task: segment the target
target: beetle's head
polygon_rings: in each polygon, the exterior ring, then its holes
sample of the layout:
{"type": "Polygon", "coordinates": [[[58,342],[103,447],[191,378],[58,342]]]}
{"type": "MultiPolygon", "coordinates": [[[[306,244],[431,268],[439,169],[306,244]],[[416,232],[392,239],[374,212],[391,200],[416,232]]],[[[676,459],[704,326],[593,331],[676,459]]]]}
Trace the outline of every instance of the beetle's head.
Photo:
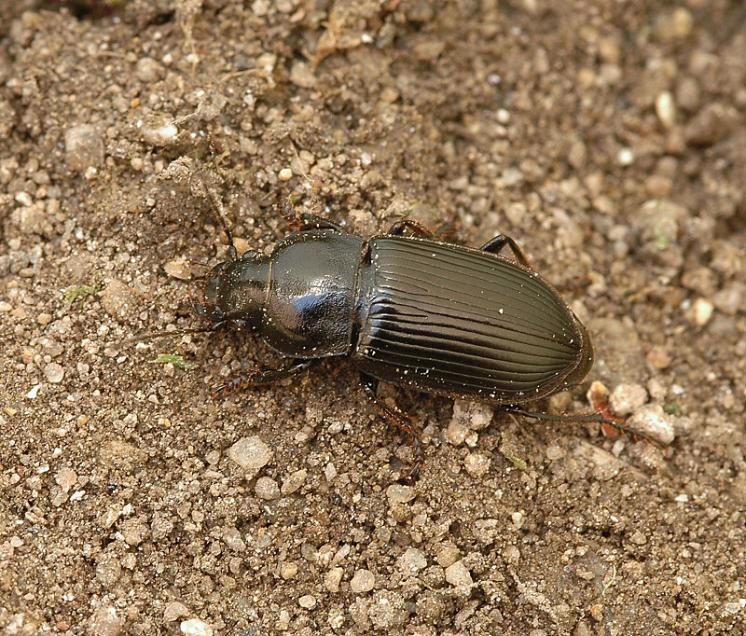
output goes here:
{"type": "Polygon", "coordinates": [[[234,321],[242,323],[250,329],[256,330],[261,326],[264,304],[266,299],[269,281],[269,265],[268,258],[254,251],[244,255],[241,259],[222,262],[213,268],[208,277],[203,294],[203,301],[193,303],[194,312],[212,322],[234,321]]]}

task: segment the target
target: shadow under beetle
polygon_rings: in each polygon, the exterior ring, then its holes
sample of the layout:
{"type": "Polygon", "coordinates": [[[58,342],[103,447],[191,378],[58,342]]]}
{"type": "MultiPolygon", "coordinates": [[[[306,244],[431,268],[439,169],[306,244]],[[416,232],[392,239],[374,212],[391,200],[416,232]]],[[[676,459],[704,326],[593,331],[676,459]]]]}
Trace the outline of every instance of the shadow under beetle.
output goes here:
{"type": "Polygon", "coordinates": [[[211,331],[229,322],[258,335],[289,361],[280,369],[256,369],[237,376],[212,390],[216,393],[268,383],[306,371],[319,358],[346,355],[360,372],[361,383],[385,420],[411,435],[417,459],[410,476],[417,476],[423,453],[408,416],[377,398],[378,381],[455,398],[490,403],[516,414],[553,421],[600,422],[637,434],[603,415],[557,416],[525,411],[520,406],[580,383],[592,367],[594,355],[589,333],[551,285],[532,270],[514,239],[500,234],[477,249],[441,242],[416,221],[406,219],[393,225],[387,233],[366,239],[353,235],[327,219],[305,214],[295,220],[298,230],[280,241],[269,256],[251,251],[239,257],[217,197],[213,197],[214,210],[230,244],[229,258],[211,269],[201,302],[193,304],[195,312],[212,323],[210,328],[186,331],[211,331]],[[508,246],[518,262],[499,255],[508,246]]]}

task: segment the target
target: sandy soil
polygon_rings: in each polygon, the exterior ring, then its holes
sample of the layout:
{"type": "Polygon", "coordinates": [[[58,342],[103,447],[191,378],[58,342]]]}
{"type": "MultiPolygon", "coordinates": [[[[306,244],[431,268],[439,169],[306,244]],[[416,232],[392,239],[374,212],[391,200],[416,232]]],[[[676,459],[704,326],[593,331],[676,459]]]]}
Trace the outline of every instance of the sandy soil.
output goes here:
{"type": "MultiPolygon", "coordinates": [[[[206,0],[54,3],[24,1],[0,5],[0,627],[7,634],[479,634],[743,634],[746,630],[746,140],[746,9],[740,0],[599,1],[495,0],[444,2],[421,0],[206,0]],[[372,415],[351,367],[332,359],[299,380],[212,401],[209,386],[253,361],[279,362],[264,345],[223,332],[127,346],[120,341],[138,333],[199,325],[188,306],[206,268],[187,259],[214,264],[226,253],[195,174],[221,194],[239,244],[266,251],[289,230],[280,204],[290,197],[366,236],[409,214],[429,225],[453,223],[458,241],[477,246],[500,231],[511,234],[590,327],[599,359],[589,378],[634,393],[666,410],[677,433],[669,456],[648,444],[604,439],[595,426],[548,426],[475,407],[408,393],[398,398],[422,423],[426,462],[418,484],[402,485],[413,450],[372,415]]],[[[586,386],[535,407],[587,412],[586,386]]]]}

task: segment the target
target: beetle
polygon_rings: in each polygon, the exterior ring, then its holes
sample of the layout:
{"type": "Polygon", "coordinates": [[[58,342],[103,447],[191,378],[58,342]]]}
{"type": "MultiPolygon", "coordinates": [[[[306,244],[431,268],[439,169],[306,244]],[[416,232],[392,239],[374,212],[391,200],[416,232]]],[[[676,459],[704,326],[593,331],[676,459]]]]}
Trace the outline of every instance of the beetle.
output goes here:
{"type": "Polygon", "coordinates": [[[397,222],[385,233],[365,238],[346,232],[341,226],[325,218],[306,214],[297,219],[297,230],[280,241],[269,255],[251,251],[239,256],[219,201],[212,206],[229,242],[229,256],[209,272],[201,301],[192,303],[194,311],[210,323],[209,328],[185,331],[211,331],[228,323],[258,335],[287,361],[280,369],[254,369],[236,376],[214,388],[213,395],[272,382],[301,373],[318,360],[334,356],[347,357],[360,373],[361,383],[382,417],[411,436],[417,459],[411,475],[416,476],[422,460],[422,451],[408,416],[376,397],[379,381],[449,397],[488,403],[524,416],[557,421],[603,422],[627,431],[622,424],[603,415],[557,416],[523,410],[523,405],[580,383],[594,364],[594,350],[587,330],[553,287],[532,269],[516,241],[501,233],[477,249],[440,241],[426,228],[410,218],[397,222]],[[516,260],[501,255],[506,246],[516,260]]]}

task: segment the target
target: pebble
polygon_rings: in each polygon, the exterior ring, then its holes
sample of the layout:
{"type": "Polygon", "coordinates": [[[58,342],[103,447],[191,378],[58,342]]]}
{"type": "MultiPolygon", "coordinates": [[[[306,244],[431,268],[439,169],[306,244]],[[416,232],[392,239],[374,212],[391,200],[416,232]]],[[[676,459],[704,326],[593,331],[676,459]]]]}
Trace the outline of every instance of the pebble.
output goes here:
{"type": "Polygon", "coordinates": [[[491,465],[491,458],[480,453],[471,453],[464,459],[464,464],[466,472],[473,477],[480,478],[487,474],[491,465]]]}
{"type": "Polygon", "coordinates": [[[473,584],[473,580],[469,571],[464,564],[462,559],[445,568],[445,573],[446,581],[455,587],[469,587],[473,584]]]}
{"type": "Polygon", "coordinates": [[[405,576],[414,576],[421,570],[427,567],[427,560],[423,552],[417,548],[409,547],[399,558],[397,562],[398,567],[405,576]]]}
{"type": "Polygon", "coordinates": [[[633,413],[625,425],[649,435],[656,440],[663,444],[667,445],[672,443],[675,437],[674,426],[672,417],[666,414],[659,404],[643,406],[633,413]]]}
{"type": "Polygon", "coordinates": [[[738,122],[738,115],[736,109],[717,103],[710,103],[703,108],[689,121],[684,130],[684,134],[687,144],[694,146],[709,146],[714,144],[726,137],[738,122]]]}
{"type": "Polygon", "coordinates": [[[515,545],[509,545],[505,547],[502,553],[503,558],[508,564],[513,566],[517,565],[520,559],[520,551],[515,545]]]}
{"type": "Polygon", "coordinates": [[[55,474],[55,481],[63,492],[67,493],[74,486],[78,479],[75,471],[69,468],[62,468],[55,474]]]}
{"type": "Polygon", "coordinates": [[[175,144],[178,141],[179,131],[178,127],[169,119],[161,118],[156,121],[147,123],[140,122],[140,133],[143,141],[148,144],[157,147],[163,147],[175,144]]]}
{"type": "Polygon", "coordinates": [[[670,129],[676,124],[676,109],[673,95],[668,91],[664,91],[657,96],[655,103],[655,107],[656,113],[662,125],[666,128],[670,129]]]}
{"type": "Polygon", "coordinates": [[[457,422],[462,424],[469,429],[476,431],[483,430],[491,424],[493,417],[493,408],[488,405],[475,402],[456,400],[453,405],[453,409],[451,422],[457,422]]]}
{"type": "Polygon", "coordinates": [[[269,463],[274,455],[272,449],[257,436],[251,436],[240,439],[229,448],[227,453],[229,458],[249,473],[254,474],[269,463]]]}
{"type": "Polygon", "coordinates": [[[180,628],[181,632],[190,636],[213,636],[213,631],[212,627],[203,621],[197,618],[192,618],[181,623],[180,628]]]}
{"type": "Polygon", "coordinates": [[[104,162],[104,142],[96,127],[92,125],[83,124],[67,129],[64,139],[65,149],[65,161],[68,169],[78,172],[84,172],[89,168],[99,167],[104,162]]]}
{"type": "Polygon", "coordinates": [[[57,363],[50,363],[44,366],[44,374],[48,382],[55,384],[60,383],[63,379],[65,371],[61,365],[57,363]]]}
{"type": "Polygon", "coordinates": [[[458,561],[461,555],[459,550],[452,542],[445,542],[440,544],[436,550],[435,555],[436,560],[441,567],[446,568],[458,561]]]}
{"type": "Polygon", "coordinates": [[[313,88],[316,84],[316,78],[310,66],[304,62],[300,61],[295,61],[292,66],[290,73],[290,81],[297,86],[304,88],[313,88]]]}
{"type": "Polygon", "coordinates": [[[456,420],[451,420],[445,432],[445,439],[451,444],[455,446],[459,446],[463,444],[470,432],[464,423],[456,420]]]}
{"type": "Polygon", "coordinates": [[[279,498],[281,494],[280,489],[276,481],[269,477],[264,476],[258,479],[255,486],[255,494],[260,498],[266,500],[274,500],[279,498]]]}
{"type": "Polygon", "coordinates": [[[672,360],[670,355],[666,349],[662,346],[656,345],[651,348],[646,357],[647,362],[653,367],[657,369],[664,369],[670,366],[672,360]]]}
{"type": "Polygon", "coordinates": [[[112,607],[100,607],[93,615],[91,623],[91,631],[94,636],[119,636],[123,626],[122,620],[118,617],[116,609],[112,607]]]}
{"type": "Polygon", "coordinates": [[[343,576],[345,570],[341,567],[335,567],[328,571],[324,579],[324,587],[331,593],[338,593],[343,576]]]}
{"type": "Polygon", "coordinates": [[[407,609],[402,595],[396,592],[390,591],[380,591],[375,594],[368,611],[368,617],[375,628],[379,630],[391,630],[401,627],[407,619],[408,615],[407,609]]]}
{"type": "Polygon", "coordinates": [[[163,619],[166,622],[172,622],[188,614],[188,608],[182,603],[178,601],[172,601],[167,604],[164,610],[163,619]]]}
{"type": "Polygon", "coordinates": [[[616,386],[610,397],[609,403],[613,411],[619,415],[627,415],[633,412],[645,404],[648,397],[646,389],[642,386],[638,384],[622,383],[616,386]]]}
{"type": "Polygon", "coordinates": [[[136,310],[137,302],[138,292],[124,283],[113,278],[103,290],[101,294],[101,303],[105,311],[111,316],[121,321],[126,319],[132,311],[136,310]]]}
{"type": "Polygon", "coordinates": [[[164,68],[159,62],[149,57],[144,57],[139,59],[135,68],[135,74],[139,80],[147,83],[151,83],[157,81],[163,77],[164,73],[164,68]]]}
{"type": "Polygon", "coordinates": [[[317,602],[315,597],[311,595],[304,595],[299,598],[298,602],[300,606],[305,609],[310,610],[316,607],[317,602]]]}
{"type": "Polygon", "coordinates": [[[308,474],[305,469],[301,469],[292,473],[284,479],[281,488],[281,494],[284,496],[290,495],[298,491],[304,484],[308,474]]]}
{"type": "Polygon", "coordinates": [[[691,323],[698,327],[703,327],[709,322],[712,317],[714,309],[714,305],[709,300],[702,298],[697,298],[687,313],[687,317],[691,323]]]}
{"type": "Polygon", "coordinates": [[[678,7],[672,11],[662,14],[656,19],[655,26],[655,32],[657,36],[661,41],[668,42],[687,39],[691,33],[694,23],[694,19],[690,11],[684,7],[678,7]]]}
{"type": "Polygon", "coordinates": [[[359,569],[354,574],[350,582],[350,588],[353,593],[360,594],[369,592],[375,587],[375,577],[373,573],[366,569],[359,569]]]}
{"type": "Polygon", "coordinates": [[[413,487],[399,484],[393,484],[387,488],[386,492],[389,503],[390,506],[407,503],[413,500],[418,495],[413,487]]]}
{"type": "Polygon", "coordinates": [[[190,263],[182,258],[177,258],[168,262],[164,266],[164,270],[168,276],[181,280],[190,280],[191,276],[191,268],[190,263]]]}

